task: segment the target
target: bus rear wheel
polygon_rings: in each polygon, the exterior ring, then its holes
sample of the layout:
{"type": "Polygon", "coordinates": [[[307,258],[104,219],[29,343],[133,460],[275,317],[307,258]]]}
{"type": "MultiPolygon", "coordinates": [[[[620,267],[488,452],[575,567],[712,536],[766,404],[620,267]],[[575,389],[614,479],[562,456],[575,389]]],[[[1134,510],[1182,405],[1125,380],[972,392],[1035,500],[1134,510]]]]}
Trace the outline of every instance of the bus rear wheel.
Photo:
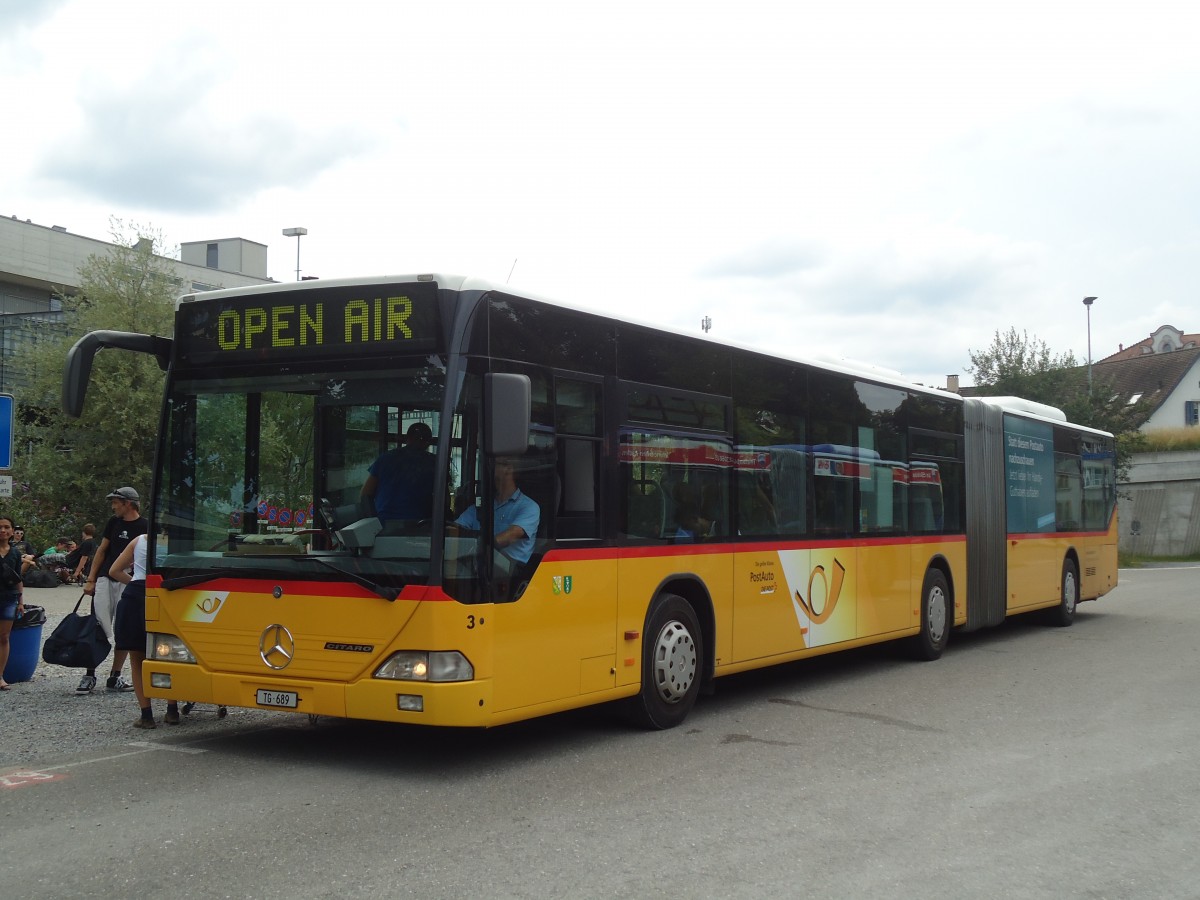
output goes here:
{"type": "Polygon", "coordinates": [[[944,574],[940,570],[932,568],[927,571],[923,584],[921,596],[921,614],[920,633],[911,638],[910,648],[914,657],[923,660],[935,660],[941,656],[948,642],[952,621],[952,612],[949,587],[944,574]]]}
{"type": "Polygon", "coordinates": [[[682,723],[694,705],[699,694],[703,655],[702,636],[698,620],[692,607],[680,596],[667,593],[654,598],[647,615],[643,641],[642,686],[639,695],[634,698],[634,719],[643,727],[660,730],[674,727],[682,723]]]}
{"type": "Polygon", "coordinates": [[[1079,587],[1078,570],[1072,559],[1064,559],[1061,583],[1060,603],[1050,611],[1050,620],[1052,624],[1061,627],[1066,627],[1072,625],[1074,619],[1079,597],[1079,587]]]}

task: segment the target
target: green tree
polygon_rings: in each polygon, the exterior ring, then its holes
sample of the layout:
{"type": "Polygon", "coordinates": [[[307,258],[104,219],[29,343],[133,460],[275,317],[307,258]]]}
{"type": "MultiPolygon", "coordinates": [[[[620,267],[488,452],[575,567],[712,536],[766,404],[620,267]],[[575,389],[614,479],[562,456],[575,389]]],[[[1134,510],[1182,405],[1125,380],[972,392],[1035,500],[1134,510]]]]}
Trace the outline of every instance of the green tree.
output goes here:
{"type": "Polygon", "coordinates": [[[1110,380],[1097,377],[1089,387],[1087,366],[1079,364],[1071,353],[1055,355],[1042,340],[1011,328],[1004,335],[996,331],[992,344],[984,351],[970,351],[971,364],[966,369],[976,379],[976,393],[980,396],[1016,396],[1050,405],[1062,410],[1069,420],[1118,435],[1136,432],[1144,416],[1142,407],[1117,395],[1110,380]]]}
{"type": "Polygon", "coordinates": [[[1072,353],[1054,355],[1045,342],[1013,327],[1003,334],[997,331],[989,347],[981,351],[969,351],[971,362],[965,369],[975,378],[977,395],[988,396],[1014,396],[1059,407],[1064,396],[1073,396],[1079,389],[1078,365],[1072,353]]]}
{"type": "Polygon", "coordinates": [[[62,336],[41,335],[15,356],[15,364],[28,380],[16,397],[22,415],[15,431],[21,453],[15,462],[14,508],[41,540],[52,540],[58,532],[74,535],[87,520],[101,525],[108,515],[105,494],[120,485],[132,485],[148,499],[164,376],[151,356],[110,350],[96,355],[83,414],[78,420],[67,417],[61,407],[63,371],[68,350],[87,331],[114,330],[171,336],[178,285],[161,254],[163,240],[159,233],[112,220],[114,251],[90,256],[79,272],[79,292],[61,297],[66,327],[62,336]]]}

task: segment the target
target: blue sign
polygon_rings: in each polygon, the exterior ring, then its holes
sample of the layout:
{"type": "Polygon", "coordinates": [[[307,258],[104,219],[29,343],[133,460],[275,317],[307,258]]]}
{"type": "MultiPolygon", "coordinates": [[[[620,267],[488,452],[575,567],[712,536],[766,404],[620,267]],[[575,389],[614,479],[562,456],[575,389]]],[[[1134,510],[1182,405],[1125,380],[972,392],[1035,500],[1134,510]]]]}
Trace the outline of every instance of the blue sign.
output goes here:
{"type": "Polygon", "coordinates": [[[7,470],[11,468],[13,459],[14,422],[15,412],[15,404],[13,396],[8,394],[0,394],[0,470],[7,470]]]}

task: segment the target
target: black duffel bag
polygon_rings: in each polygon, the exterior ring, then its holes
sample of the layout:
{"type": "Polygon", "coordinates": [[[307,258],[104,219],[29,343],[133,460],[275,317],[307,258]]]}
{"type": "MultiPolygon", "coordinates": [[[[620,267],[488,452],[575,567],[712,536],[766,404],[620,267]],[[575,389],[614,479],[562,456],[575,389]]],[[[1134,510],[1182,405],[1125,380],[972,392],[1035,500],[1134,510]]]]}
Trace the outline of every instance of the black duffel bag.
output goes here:
{"type": "Polygon", "coordinates": [[[33,568],[24,575],[23,580],[24,586],[28,588],[53,588],[58,587],[61,583],[57,575],[50,570],[38,568],[33,568]]]}
{"type": "Polygon", "coordinates": [[[80,615],[79,609],[86,594],[82,594],[72,612],[66,615],[45,641],[42,648],[42,658],[45,663],[73,668],[95,669],[110,653],[111,645],[97,619],[91,612],[80,615]]]}

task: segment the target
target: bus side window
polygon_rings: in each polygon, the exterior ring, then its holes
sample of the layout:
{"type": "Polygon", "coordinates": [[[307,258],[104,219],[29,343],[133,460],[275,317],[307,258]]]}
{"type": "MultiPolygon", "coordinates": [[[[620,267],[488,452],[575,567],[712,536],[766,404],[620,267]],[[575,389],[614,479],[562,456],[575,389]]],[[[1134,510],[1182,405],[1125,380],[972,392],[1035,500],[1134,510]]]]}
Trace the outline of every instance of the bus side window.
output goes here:
{"type": "Polygon", "coordinates": [[[599,465],[602,443],[601,383],[558,378],[555,382],[555,424],[557,439],[558,489],[555,499],[554,515],[557,522],[557,536],[561,538],[598,538],[602,536],[599,498],[601,481],[599,465]]]}
{"type": "Polygon", "coordinates": [[[631,537],[661,538],[664,502],[662,495],[657,485],[651,482],[630,481],[627,501],[626,520],[622,529],[625,534],[631,537]]]}

